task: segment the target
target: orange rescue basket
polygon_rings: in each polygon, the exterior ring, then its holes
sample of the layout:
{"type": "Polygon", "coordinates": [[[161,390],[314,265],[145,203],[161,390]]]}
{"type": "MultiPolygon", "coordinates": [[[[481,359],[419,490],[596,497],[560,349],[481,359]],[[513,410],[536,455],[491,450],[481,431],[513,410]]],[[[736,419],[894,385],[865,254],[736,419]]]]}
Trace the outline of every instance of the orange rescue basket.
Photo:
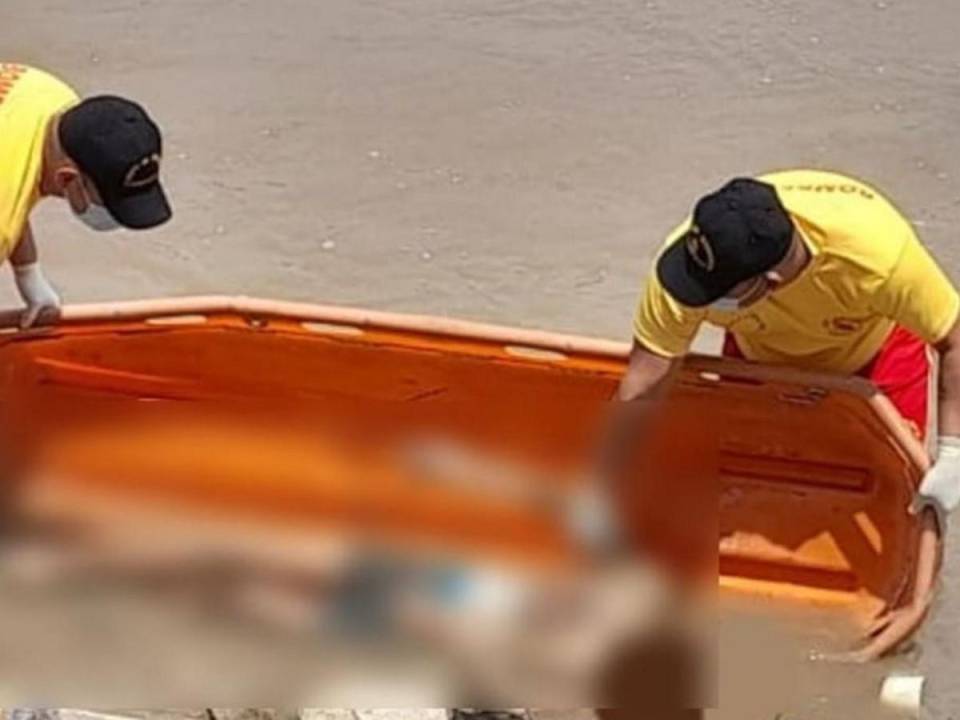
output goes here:
{"type": "MultiPolygon", "coordinates": [[[[513,553],[541,562],[569,558],[573,550],[557,522],[529,510],[458,488],[428,485],[395,467],[384,448],[405,431],[437,429],[468,437],[519,459],[543,461],[558,469],[582,457],[624,367],[628,348],[620,343],[418,316],[228,297],[210,297],[67,307],[58,325],[0,335],[4,420],[1,441],[11,471],[28,467],[65,486],[153,500],[189,502],[229,516],[284,518],[286,522],[341,526],[513,553]]],[[[908,508],[928,458],[889,402],[867,382],[705,357],[690,357],[657,421],[657,513],[719,533],[718,567],[720,587],[776,601],[826,604],[844,610],[863,628],[884,612],[903,610],[905,615],[869,647],[870,658],[897,644],[921,623],[940,564],[940,533],[931,515],[913,516],[908,508]],[[699,454],[710,458],[709,485],[697,488],[717,508],[715,521],[690,513],[691,491],[683,491],[686,461],[699,454]]],[[[641,526],[645,508],[627,503],[641,526]]]]}

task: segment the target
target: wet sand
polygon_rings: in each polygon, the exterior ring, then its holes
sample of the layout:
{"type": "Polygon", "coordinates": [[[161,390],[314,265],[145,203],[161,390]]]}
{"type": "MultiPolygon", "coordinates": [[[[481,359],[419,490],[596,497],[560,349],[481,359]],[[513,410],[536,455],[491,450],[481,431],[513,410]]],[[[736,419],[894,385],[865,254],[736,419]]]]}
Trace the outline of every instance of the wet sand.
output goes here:
{"type": "MultiPolygon", "coordinates": [[[[878,184],[899,203],[951,274],[957,277],[960,260],[952,225],[960,211],[956,120],[959,5],[942,0],[916,5],[897,0],[858,0],[849,3],[697,0],[589,2],[582,0],[390,1],[224,0],[4,0],[0,33],[5,57],[55,70],[85,92],[116,91],[143,99],[167,131],[166,171],[177,221],[152,235],[92,236],[56,205],[41,208],[34,227],[49,274],[70,302],[206,293],[237,293],[438,314],[626,339],[637,288],[659,240],[700,193],[732,175],[801,164],[842,170],[878,184]]],[[[960,710],[960,686],[955,677],[959,563],[955,544],[943,576],[944,593],[915,653],[899,662],[928,674],[934,718],[960,710]]],[[[5,283],[0,300],[13,303],[12,283],[5,283]]]]}

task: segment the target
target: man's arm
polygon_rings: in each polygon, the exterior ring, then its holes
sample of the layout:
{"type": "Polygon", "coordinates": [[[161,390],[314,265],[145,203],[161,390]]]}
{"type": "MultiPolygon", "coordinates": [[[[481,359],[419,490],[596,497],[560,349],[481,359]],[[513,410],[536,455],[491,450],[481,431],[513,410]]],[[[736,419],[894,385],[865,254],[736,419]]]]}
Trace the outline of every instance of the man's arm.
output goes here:
{"type": "Polygon", "coordinates": [[[20,239],[10,256],[11,265],[15,268],[22,267],[38,262],[38,254],[31,227],[29,221],[25,226],[20,239]]]}
{"type": "Polygon", "coordinates": [[[622,471],[628,449],[635,443],[643,427],[644,421],[669,388],[673,376],[680,363],[680,359],[661,356],[649,350],[639,342],[634,340],[627,369],[619,384],[601,435],[596,463],[598,474],[608,482],[617,477],[622,471]]]}
{"type": "Polygon", "coordinates": [[[932,505],[940,511],[941,518],[960,504],[960,330],[957,325],[960,314],[960,296],[946,274],[907,226],[899,260],[883,284],[872,293],[871,304],[875,311],[913,332],[938,351],[940,358],[940,374],[938,392],[939,435],[932,466],[925,475],[919,489],[914,508],[932,505]]]}
{"type": "Polygon", "coordinates": [[[567,513],[569,526],[577,538],[593,552],[603,555],[622,551],[622,535],[615,498],[632,449],[643,435],[645,424],[653,410],[669,388],[675,369],[680,365],[680,358],[668,358],[654,353],[635,340],[630,354],[628,367],[620,382],[609,412],[601,426],[596,455],[582,486],[570,498],[567,513]]]}
{"type": "Polygon", "coordinates": [[[957,322],[944,339],[934,346],[939,355],[938,408],[938,423],[940,436],[960,437],[960,322],[957,322]]]}
{"type": "Polygon", "coordinates": [[[960,503],[960,322],[956,322],[946,337],[935,345],[940,358],[940,368],[938,386],[938,415],[939,435],[933,464],[924,477],[919,489],[915,508],[933,504],[939,511],[942,523],[944,513],[951,513],[960,503]]]}
{"type": "Polygon", "coordinates": [[[627,367],[601,426],[596,448],[583,483],[567,505],[570,529],[581,541],[599,552],[620,548],[620,533],[614,495],[630,457],[630,452],[642,438],[646,421],[668,388],[674,371],[689,348],[705,315],[704,310],[685,307],[673,299],[662,286],[654,269],[649,276],[634,314],[632,346],[627,367]]]}
{"type": "Polygon", "coordinates": [[[29,328],[38,321],[47,322],[54,320],[59,315],[60,298],[43,274],[40,267],[37,249],[29,222],[25,226],[19,241],[10,256],[11,263],[18,291],[26,306],[20,321],[21,328],[29,328]]]}

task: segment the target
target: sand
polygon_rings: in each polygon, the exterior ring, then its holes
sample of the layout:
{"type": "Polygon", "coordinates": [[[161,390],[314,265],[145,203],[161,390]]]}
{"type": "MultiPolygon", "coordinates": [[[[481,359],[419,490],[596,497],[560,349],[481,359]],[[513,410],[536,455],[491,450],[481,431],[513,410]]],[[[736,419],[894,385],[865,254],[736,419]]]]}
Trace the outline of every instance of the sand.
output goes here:
{"type": "MultiPolygon", "coordinates": [[[[93,0],[3,0],[0,27],[4,57],[57,71],[84,92],[121,92],[143,100],[167,131],[166,175],[176,212],[175,222],[152,234],[92,236],[55,203],[42,206],[35,218],[36,236],[50,276],[70,302],[223,292],[431,313],[626,339],[637,290],[656,245],[699,194],[732,175],[802,165],[841,170],[874,182],[895,199],[954,277],[960,264],[952,226],[960,204],[956,115],[960,5],[944,0],[915,4],[901,0],[797,1],[650,0],[646,2],[565,0],[323,0],[93,0]]],[[[960,710],[960,685],[955,678],[958,561],[953,552],[944,573],[944,595],[915,653],[902,662],[928,675],[933,717],[960,710]]],[[[12,283],[7,283],[0,300],[13,303],[12,283]]]]}

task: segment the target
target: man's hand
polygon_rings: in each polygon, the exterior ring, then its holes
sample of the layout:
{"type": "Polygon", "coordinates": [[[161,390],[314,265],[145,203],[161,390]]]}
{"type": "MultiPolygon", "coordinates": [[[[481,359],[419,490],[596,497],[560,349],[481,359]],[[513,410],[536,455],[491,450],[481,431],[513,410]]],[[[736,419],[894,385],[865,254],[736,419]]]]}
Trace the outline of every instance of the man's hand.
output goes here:
{"type": "Polygon", "coordinates": [[[44,276],[38,262],[21,265],[14,265],[14,277],[18,291],[26,306],[21,318],[20,327],[25,330],[38,322],[51,322],[58,317],[61,304],[60,297],[44,276]]]}
{"type": "Polygon", "coordinates": [[[938,443],[938,453],[935,463],[927,472],[919,488],[913,507],[914,512],[928,506],[934,506],[942,525],[947,517],[960,503],[960,437],[942,436],[938,443]]]}

